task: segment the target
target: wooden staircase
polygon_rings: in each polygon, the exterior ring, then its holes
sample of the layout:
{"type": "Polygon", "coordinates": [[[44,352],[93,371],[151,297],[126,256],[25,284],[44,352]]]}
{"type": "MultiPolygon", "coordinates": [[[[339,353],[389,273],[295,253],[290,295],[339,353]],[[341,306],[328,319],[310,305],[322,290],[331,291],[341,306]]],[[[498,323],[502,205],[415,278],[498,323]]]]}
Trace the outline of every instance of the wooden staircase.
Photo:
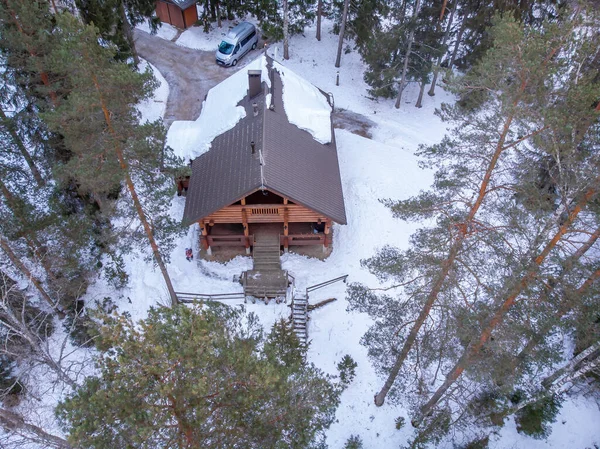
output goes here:
{"type": "Polygon", "coordinates": [[[292,308],[291,313],[291,317],[293,330],[299,340],[301,345],[306,347],[308,343],[308,334],[307,330],[308,322],[308,299],[302,296],[298,296],[293,298],[291,306],[292,308]]]}
{"type": "Polygon", "coordinates": [[[281,269],[279,234],[256,234],[253,249],[253,269],[245,272],[243,276],[244,293],[248,296],[263,299],[278,298],[285,297],[288,285],[288,279],[287,272],[281,269]]]}
{"type": "Polygon", "coordinates": [[[258,271],[272,271],[281,270],[279,235],[263,234],[256,235],[253,250],[253,270],[258,271]]]}

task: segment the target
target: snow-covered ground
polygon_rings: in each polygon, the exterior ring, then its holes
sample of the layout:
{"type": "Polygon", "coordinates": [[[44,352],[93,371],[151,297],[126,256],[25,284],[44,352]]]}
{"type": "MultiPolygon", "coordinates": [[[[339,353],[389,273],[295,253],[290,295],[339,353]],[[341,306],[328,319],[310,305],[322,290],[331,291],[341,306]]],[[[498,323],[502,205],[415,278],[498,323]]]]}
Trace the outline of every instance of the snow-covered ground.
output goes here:
{"type": "MultiPolygon", "coordinates": [[[[288,253],[282,257],[283,267],[295,276],[298,289],[347,273],[350,281],[376,286],[377,280],[360,265],[360,260],[369,257],[385,243],[407,248],[409,236],[418,226],[393,219],[390,212],[379,202],[380,198],[406,198],[430,186],[433,173],[420,169],[414,153],[418,145],[439,142],[445,131],[444,126],[432,112],[443,101],[453,101],[440,87],[434,97],[425,96],[421,110],[413,107],[418,93],[415,86],[408,87],[400,110],[393,108],[393,100],[371,100],[363,79],[364,67],[356,50],[342,56],[341,69],[334,68],[337,37],[329,33],[330,25],[326,21],[321,42],[315,40],[315,29],[307,29],[303,36],[293,36],[290,46],[291,60],[283,61],[281,44],[268,47],[268,54],[321,89],[334,95],[336,107],[363,114],[376,123],[372,139],[367,139],[343,130],[335,130],[348,220],[348,225],[334,227],[333,253],[324,261],[288,253]],[[340,85],[335,85],[339,69],[340,85]]],[[[338,301],[312,312],[309,324],[309,360],[327,372],[336,374],[336,365],[345,354],[349,354],[358,362],[357,377],[343,394],[336,421],[327,432],[330,449],[341,449],[351,433],[361,435],[365,449],[400,447],[411,436],[410,424],[398,431],[393,422],[399,416],[409,418],[405,409],[387,403],[378,409],[373,403],[373,396],[381,386],[382,380],[375,373],[359,340],[370,324],[369,316],[346,312],[345,285],[339,283],[311,294],[311,303],[334,296],[338,301]]],[[[583,449],[600,443],[600,409],[594,400],[575,396],[565,401],[550,436],[545,440],[535,440],[517,433],[512,419],[491,441],[490,447],[496,449],[525,448],[583,449]]],[[[234,276],[251,267],[251,259],[239,257],[226,264],[195,260],[192,264],[184,258],[185,247],[196,247],[197,230],[191,227],[188,234],[178,242],[168,266],[176,291],[211,293],[241,291],[241,287],[232,280],[234,276]]],[[[133,255],[127,262],[131,285],[121,293],[120,309],[131,311],[134,318],[143,318],[149,306],[167,302],[167,293],[159,271],[133,255]]],[[[192,48],[214,50],[230,25],[224,21],[224,27],[205,35],[200,28],[188,29],[176,40],[177,44],[192,48]]],[[[199,122],[174,122],[169,133],[169,145],[183,155],[204,131],[191,129],[199,122]]],[[[258,314],[267,327],[290,310],[284,305],[247,304],[247,309],[258,314]]],[[[153,117],[166,100],[165,82],[163,78],[155,101],[140,108],[143,114],[153,117]]],[[[115,296],[108,286],[100,281],[89,289],[88,298],[115,296]]],[[[172,215],[182,218],[184,198],[173,198],[172,215]]],[[[158,35],[170,41],[174,36],[167,29],[158,35]]],[[[231,88],[233,97],[240,90],[231,88]]],[[[202,127],[217,125],[202,122],[202,127]]],[[[227,97],[219,100],[227,104],[227,97]]]]}

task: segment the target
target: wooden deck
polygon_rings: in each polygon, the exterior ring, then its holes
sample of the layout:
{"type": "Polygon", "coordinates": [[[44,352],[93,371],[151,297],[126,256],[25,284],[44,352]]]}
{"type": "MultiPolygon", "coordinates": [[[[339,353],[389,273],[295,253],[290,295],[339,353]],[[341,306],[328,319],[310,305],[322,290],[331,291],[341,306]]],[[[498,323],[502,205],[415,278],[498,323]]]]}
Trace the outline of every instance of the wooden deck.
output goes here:
{"type": "Polygon", "coordinates": [[[285,297],[288,285],[288,279],[287,272],[281,269],[279,237],[279,225],[265,225],[254,235],[253,258],[253,269],[245,272],[243,276],[244,293],[248,296],[263,299],[278,298],[285,297]]]}

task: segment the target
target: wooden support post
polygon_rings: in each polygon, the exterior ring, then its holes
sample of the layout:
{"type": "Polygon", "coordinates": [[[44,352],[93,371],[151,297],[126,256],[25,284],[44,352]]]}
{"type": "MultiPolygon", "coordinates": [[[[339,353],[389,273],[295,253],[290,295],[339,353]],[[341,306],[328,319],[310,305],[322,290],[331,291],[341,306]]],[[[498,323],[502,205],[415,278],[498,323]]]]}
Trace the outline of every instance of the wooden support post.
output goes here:
{"type": "Polygon", "coordinates": [[[325,224],[324,233],[323,252],[326,252],[327,248],[329,245],[330,241],[329,237],[330,231],[331,221],[326,219],[325,224]]]}
{"type": "Polygon", "coordinates": [[[284,197],[283,200],[283,204],[286,205],[288,204],[288,198],[284,197]]]}
{"type": "MultiPolygon", "coordinates": [[[[245,208],[242,208],[242,221],[245,239],[245,243],[246,253],[248,256],[251,252],[250,247],[249,236],[249,232],[247,218],[247,213],[245,208]]],[[[245,197],[242,201],[245,203],[245,197]]]]}
{"type": "Polygon", "coordinates": [[[200,224],[201,228],[202,238],[201,240],[203,249],[205,249],[208,255],[212,255],[212,251],[208,241],[208,223],[204,221],[201,221],[200,224]]]}
{"type": "MultiPolygon", "coordinates": [[[[284,252],[287,253],[289,249],[288,237],[289,231],[288,213],[288,209],[286,206],[284,209],[284,228],[283,226],[284,234],[284,252]]],[[[286,204],[288,199],[284,199],[284,204],[286,204]]]]}
{"type": "Polygon", "coordinates": [[[243,197],[241,200],[241,205],[246,205],[246,197],[243,197]]]}

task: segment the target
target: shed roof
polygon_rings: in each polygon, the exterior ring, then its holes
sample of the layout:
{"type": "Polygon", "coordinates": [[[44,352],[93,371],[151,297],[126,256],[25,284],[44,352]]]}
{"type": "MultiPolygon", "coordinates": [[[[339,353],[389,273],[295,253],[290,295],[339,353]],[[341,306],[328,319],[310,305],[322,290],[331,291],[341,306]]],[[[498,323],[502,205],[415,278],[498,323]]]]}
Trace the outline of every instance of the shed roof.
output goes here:
{"type": "Polygon", "coordinates": [[[341,224],[347,224],[336,147],[331,121],[332,141],[327,144],[320,143],[308,132],[290,123],[285,112],[282,95],[283,85],[280,73],[273,66],[271,58],[267,58],[271,78],[272,111],[267,103],[270,96],[265,95],[266,83],[263,82],[263,91],[250,100],[247,95],[237,105],[245,108],[246,114],[233,128],[221,134],[214,139],[210,150],[192,161],[192,174],[187,196],[183,220],[187,225],[197,221],[255,191],[262,188],[276,192],[341,224]],[[254,116],[253,103],[258,105],[258,113],[254,116]],[[255,155],[251,151],[251,141],[255,142],[255,155]]]}
{"type": "Polygon", "coordinates": [[[197,0],[166,0],[176,5],[181,9],[184,10],[190,7],[191,6],[196,4],[197,0]]]}

